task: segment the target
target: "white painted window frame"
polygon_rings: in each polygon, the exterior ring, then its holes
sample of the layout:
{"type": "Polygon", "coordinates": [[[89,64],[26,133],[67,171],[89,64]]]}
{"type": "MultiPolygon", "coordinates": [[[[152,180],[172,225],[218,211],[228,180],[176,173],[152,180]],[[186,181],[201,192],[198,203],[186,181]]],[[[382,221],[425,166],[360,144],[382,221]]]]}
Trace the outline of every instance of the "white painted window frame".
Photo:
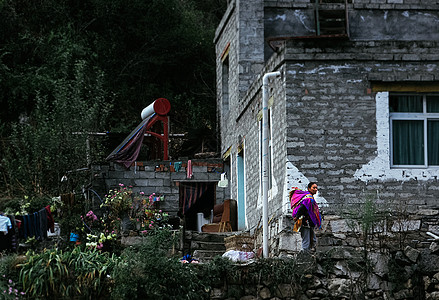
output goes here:
{"type": "Polygon", "coordinates": [[[391,168],[390,161],[390,145],[389,92],[377,92],[375,100],[376,106],[376,127],[377,125],[376,137],[377,147],[376,156],[371,160],[362,166],[354,173],[354,177],[366,183],[371,180],[385,181],[390,180],[395,180],[403,182],[412,180],[425,181],[439,179],[437,168],[406,168],[408,169],[391,168]]]}
{"type": "MultiPolygon", "coordinates": [[[[430,93],[390,93],[393,95],[409,96],[411,95],[422,96],[423,106],[423,112],[411,113],[389,112],[389,126],[390,130],[389,134],[390,138],[390,162],[391,168],[400,169],[417,169],[421,168],[430,169],[439,169],[439,166],[428,166],[428,155],[427,132],[427,120],[439,120],[439,113],[427,113],[427,102],[426,98],[430,95],[435,95],[430,93]],[[423,128],[424,150],[424,165],[393,165],[393,123],[394,120],[421,121],[423,121],[423,128]]],[[[390,109],[390,102],[389,107],[390,109]]]]}

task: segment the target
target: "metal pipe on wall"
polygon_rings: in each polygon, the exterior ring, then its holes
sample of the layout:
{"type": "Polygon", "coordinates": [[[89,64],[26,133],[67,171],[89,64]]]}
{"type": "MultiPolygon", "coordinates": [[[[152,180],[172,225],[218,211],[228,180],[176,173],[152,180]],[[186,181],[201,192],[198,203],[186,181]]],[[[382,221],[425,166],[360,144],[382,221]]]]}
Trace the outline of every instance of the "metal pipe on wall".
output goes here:
{"type": "Polygon", "coordinates": [[[274,72],[266,73],[263,77],[263,84],[262,89],[263,93],[262,98],[262,141],[263,145],[262,150],[262,179],[263,221],[263,257],[267,258],[269,253],[268,250],[268,172],[267,168],[268,164],[268,141],[268,105],[269,93],[268,89],[269,83],[269,78],[274,77],[280,77],[281,73],[277,71],[278,72],[274,72]]]}

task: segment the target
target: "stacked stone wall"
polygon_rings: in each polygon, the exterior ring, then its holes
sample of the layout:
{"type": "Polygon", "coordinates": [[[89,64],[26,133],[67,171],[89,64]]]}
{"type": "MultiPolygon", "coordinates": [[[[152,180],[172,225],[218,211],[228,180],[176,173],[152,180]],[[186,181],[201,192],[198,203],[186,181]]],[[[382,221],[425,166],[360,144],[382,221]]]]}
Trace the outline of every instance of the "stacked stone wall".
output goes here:
{"type": "MultiPolygon", "coordinates": [[[[226,280],[224,286],[215,290],[210,299],[365,299],[439,299],[439,210],[428,209],[411,213],[393,212],[381,208],[375,203],[373,214],[363,204],[355,210],[346,211],[341,215],[326,215],[321,230],[317,230],[317,244],[316,251],[310,254],[300,253],[300,234],[292,231],[291,217],[280,218],[270,226],[271,235],[270,244],[270,256],[276,259],[271,264],[271,275],[279,272],[285,275],[275,280],[268,275],[262,276],[258,271],[258,280],[252,281],[251,262],[239,267],[242,276],[234,276],[240,280],[226,280]],[[275,261],[280,260],[292,267],[289,271],[282,270],[282,265],[275,261]]],[[[262,246],[262,232],[258,230],[254,232],[256,253],[262,246]]]]}

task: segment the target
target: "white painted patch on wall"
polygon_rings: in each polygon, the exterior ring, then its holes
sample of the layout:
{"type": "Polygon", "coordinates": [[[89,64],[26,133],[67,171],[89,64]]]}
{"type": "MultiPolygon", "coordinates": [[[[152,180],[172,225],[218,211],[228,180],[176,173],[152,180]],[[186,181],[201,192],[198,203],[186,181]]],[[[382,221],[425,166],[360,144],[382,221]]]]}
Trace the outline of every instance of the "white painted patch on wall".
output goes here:
{"type": "Polygon", "coordinates": [[[279,193],[276,180],[274,176],[272,176],[272,188],[269,192],[269,196],[270,196],[268,200],[270,201],[278,196],[278,192],[279,193]]]}
{"type": "Polygon", "coordinates": [[[308,19],[308,16],[304,14],[302,10],[295,10],[294,13],[295,17],[299,19],[300,22],[306,29],[310,31],[315,32],[315,29],[308,26],[307,25],[305,21],[306,20],[308,19]]]}
{"type": "MultiPolygon", "coordinates": [[[[286,175],[284,183],[284,189],[282,199],[284,199],[282,210],[283,213],[289,213],[291,209],[290,206],[289,192],[290,192],[292,187],[298,187],[299,189],[306,190],[310,180],[299,171],[297,167],[293,165],[290,161],[287,160],[285,168],[286,168],[286,175]]],[[[318,192],[315,196],[316,201],[320,207],[327,207],[328,203],[325,198],[320,196],[318,192]]]]}
{"type": "Polygon", "coordinates": [[[344,64],[346,65],[336,65],[320,67],[305,71],[304,74],[316,74],[316,73],[320,74],[333,73],[337,73],[344,69],[350,69],[353,67],[349,65],[344,64]]]}
{"type": "Polygon", "coordinates": [[[371,161],[355,172],[354,177],[361,180],[366,183],[370,180],[378,180],[382,181],[393,180],[403,181],[414,180],[424,181],[436,178],[437,176],[437,169],[390,169],[390,136],[389,113],[388,105],[389,103],[389,92],[379,92],[376,96],[376,109],[377,131],[377,156],[371,161]]]}
{"type": "Polygon", "coordinates": [[[439,18],[435,15],[428,13],[417,12],[417,15],[421,15],[421,17],[431,19],[436,23],[438,23],[439,22],[439,18]]]}
{"type": "Polygon", "coordinates": [[[364,80],[359,79],[361,80],[352,80],[350,79],[345,82],[347,83],[359,83],[363,81],[364,80]]]}
{"type": "MultiPolygon", "coordinates": [[[[295,67],[302,68],[304,67],[304,64],[301,64],[298,63],[291,65],[291,67],[295,67]]],[[[287,74],[296,75],[298,71],[296,70],[289,70],[288,69],[287,74]]]]}
{"type": "Polygon", "coordinates": [[[434,64],[427,64],[426,67],[427,67],[427,71],[430,72],[435,71],[437,69],[438,65],[434,64]]]}
{"type": "Polygon", "coordinates": [[[298,72],[294,70],[290,70],[286,72],[290,75],[296,75],[297,73],[298,72]]]}
{"type": "Polygon", "coordinates": [[[284,14],[282,15],[277,15],[275,18],[275,20],[280,20],[285,21],[286,19],[286,15],[284,14]]]}

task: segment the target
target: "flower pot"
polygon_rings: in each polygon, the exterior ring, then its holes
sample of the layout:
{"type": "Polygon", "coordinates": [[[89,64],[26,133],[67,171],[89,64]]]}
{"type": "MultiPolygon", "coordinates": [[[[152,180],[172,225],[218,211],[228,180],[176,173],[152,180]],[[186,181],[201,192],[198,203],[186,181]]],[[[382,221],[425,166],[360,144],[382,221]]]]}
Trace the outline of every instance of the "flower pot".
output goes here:
{"type": "Polygon", "coordinates": [[[73,242],[77,242],[79,238],[79,234],[71,233],[70,236],[70,241],[73,242]]]}

